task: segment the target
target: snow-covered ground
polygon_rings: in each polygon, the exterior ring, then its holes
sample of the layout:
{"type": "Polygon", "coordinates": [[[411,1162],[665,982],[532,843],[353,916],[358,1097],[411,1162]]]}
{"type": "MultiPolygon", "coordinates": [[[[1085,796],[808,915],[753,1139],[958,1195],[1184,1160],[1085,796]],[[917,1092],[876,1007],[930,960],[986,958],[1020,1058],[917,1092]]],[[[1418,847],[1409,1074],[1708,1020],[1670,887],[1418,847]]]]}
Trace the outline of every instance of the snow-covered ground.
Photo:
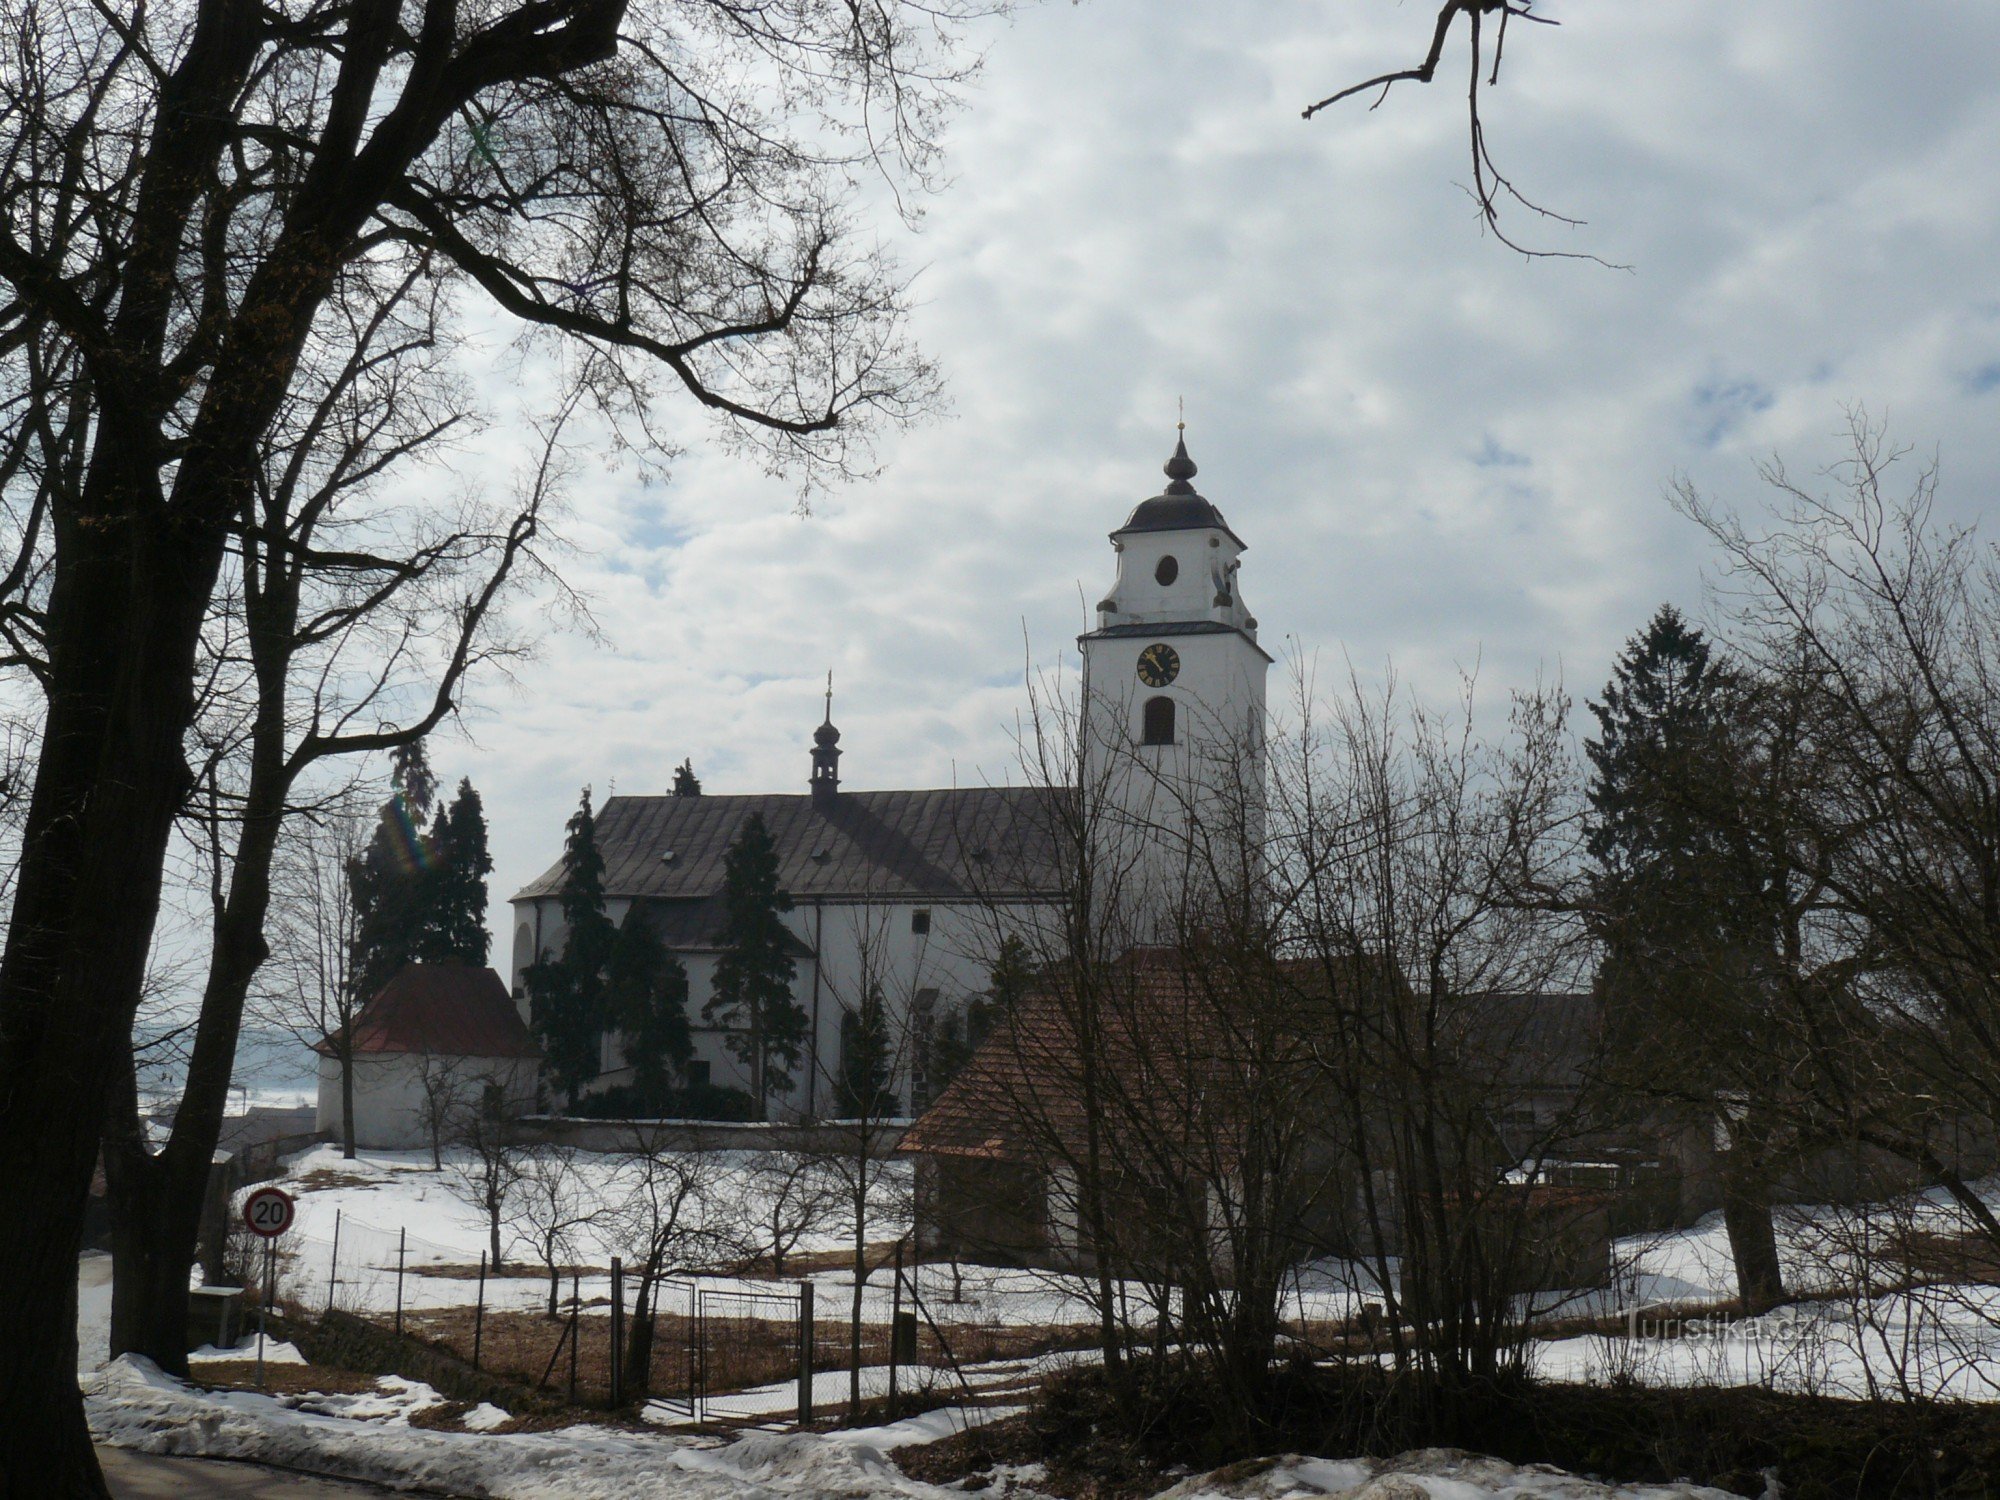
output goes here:
{"type": "MultiPolygon", "coordinates": [[[[330,1296],[348,1310],[382,1313],[394,1308],[399,1241],[404,1259],[403,1305],[406,1313],[471,1305],[480,1292],[475,1278],[463,1274],[489,1247],[485,1218],[452,1190],[451,1153],[445,1171],[433,1170],[428,1152],[367,1152],[345,1161],[335,1147],[323,1146],[290,1160],[284,1185],[297,1196],[297,1220],[280,1242],[282,1288],[306,1306],[324,1306],[330,1296]],[[429,1274],[437,1266],[453,1267],[456,1275],[429,1274]]],[[[927,1264],[905,1273],[932,1315],[943,1323],[1082,1328],[1096,1320],[1089,1287],[1079,1278],[1005,1268],[927,1264]]],[[[755,1170],[756,1153],[722,1153],[710,1197],[744,1220],[762,1222],[770,1188],[755,1170]]],[[[908,1231],[908,1165],[895,1162],[884,1170],[880,1207],[871,1216],[866,1237],[878,1246],[908,1231]]],[[[545,1305],[548,1284],[538,1276],[488,1277],[485,1293],[488,1309],[530,1309],[545,1305]]],[[[846,1251],[852,1244],[852,1216],[837,1204],[790,1252],[798,1256],[846,1251]]],[[[604,1269],[619,1246],[609,1230],[585,1226],[563,1260],[604,1269]]],[[[579,1152],[575,1159],[590,1191],[614,1202],[618,1191],[616,1159],[579,1152]]],[[[852,1272],[836,1268],[810,1273],[820,1308],[851,1305],[852,1272]]],[[[893,1277],[877,1269],[863,1291],[864,1318],[887,1321],[894,1296],[893,1277]]],[[[512,1229],[502,1228],[503,1251],[515,1270],[536,1265],[533,1248],[512,1229]]],[[[609,1299],[608,1275],[582,1276],[578,1290],[586,1306],[609,1299]]],[[[716,1289],[769,1290],[769,1280],[742,1280],[711,1272],[702,1283],[716,1289]]],[[[1134,1307],[1144,1306],[1142,1290],[1130,1288],[1134,1307]]]]}
{"type": "MultiPolygon", "coordinates": [[[[659,1500],[941,1500],[965,1491],[939,1488],[902,1475],[887,1455],[896,1447],[946,1436],[975,1419],[955,1410],[935,1411],[882,1427],[826,1434],[753,1432],[728,1440],[579,1426],[550,1432],[497,1434],[496,1408],[478,1407],[461,1419],[461,1431],[412,1427],[411,1414],[440,1404],[435,1392],[419,1383],[386,1378],[374,1393],[344,1397],[201,1393],[127,1357],[86,1380],[87,1405],[94,1434],[102,1442],[153,1453],[242,1458],[407,1489],[421,1488],[485,1500],[620,1500],[640,1494],[659,1500]]],[[[1609,1486],[1542,1468],[1521,1468],[1493,1459],[1433,1449],[1388,1460],[1335,1461],[1286,1457],[1185,1479],[1158,1500],[1289,1500],[1323,1496],[1347,1500],[1677,1500],[1726,1500],[1723,1492],[1688,1484],[1609,1486]]]]}

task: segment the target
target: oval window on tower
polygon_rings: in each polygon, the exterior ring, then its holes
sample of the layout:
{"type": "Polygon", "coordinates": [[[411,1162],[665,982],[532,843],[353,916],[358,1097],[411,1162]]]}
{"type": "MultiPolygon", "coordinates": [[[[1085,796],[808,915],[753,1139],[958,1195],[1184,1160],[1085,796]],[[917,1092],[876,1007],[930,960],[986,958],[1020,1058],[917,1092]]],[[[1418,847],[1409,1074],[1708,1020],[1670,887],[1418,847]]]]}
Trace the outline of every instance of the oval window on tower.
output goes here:
{"type": "Polygon", "coordinates": [[[1177,559],[1170,554],[1161,558],[1156,567],[1155,574],[1157,583],[1163,587],[1172,585],[1177,579],[1179,570],[1177,559]]]}

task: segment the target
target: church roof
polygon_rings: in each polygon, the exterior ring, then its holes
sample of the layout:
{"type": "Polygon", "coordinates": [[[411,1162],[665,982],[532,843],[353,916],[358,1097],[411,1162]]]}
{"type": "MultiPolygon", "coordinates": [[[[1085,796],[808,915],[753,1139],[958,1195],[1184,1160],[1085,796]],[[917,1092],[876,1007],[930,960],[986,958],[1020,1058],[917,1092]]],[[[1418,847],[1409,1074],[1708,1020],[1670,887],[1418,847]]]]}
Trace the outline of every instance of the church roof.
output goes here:
{"type": "MultiPolygon", "coordinates": [[[[469,1058],[533,1058],[541,1056],[502,980],[491,968],[450,963],[407,963],[352,1019],[355,1054],[397,1053],[469,1058]]],[[[313,1044],[313,1050],[327,1056],[338,1055],[333,1035],[313,1044]]]]}
{"type": "MultiPolygon", "coordinates": [[[[639,898],[639,909],[645,922],[664,948],[674,952],[714,953],[726,950],[724,936],[727,914],[724,897],[718,893],[702,897],[671,899],[652,897],[639,898]]],[[[814,952],[787,929],[782,938],[788,954],[795,959],[811,959],[814,952]]]]}
{"type": "Polygon", "coordinates": [[[1244,545],[1229,527],[1218,508],[1195,490],[1191,481],[1198,471],[1181,438],[1173,456],[1164,467],[1169,483],[1163,493],[1140,503],[1113,537],[1133,533],[1214,528],[1225,532],[1241,549],[1244,545]]]}
{"type": "MultiPolygon", "coordinates": [[[[1053,894],[1060,888],[1055,793],[1049,789],[980,787],[909,791],[846,791],[818,803],[809,794],[782,794],[612,797],[596,816],[596,838],[605,863],[604,888],[608,897],[677,900],[711,896],[723,890],[725,856],[751,814],[761,814],[777,848],[780,887],[795,899],[956,900],[1053,894]]],[[[516,900],[559,895],[564,871],[560,860],[515,895],[516,900]]]]}

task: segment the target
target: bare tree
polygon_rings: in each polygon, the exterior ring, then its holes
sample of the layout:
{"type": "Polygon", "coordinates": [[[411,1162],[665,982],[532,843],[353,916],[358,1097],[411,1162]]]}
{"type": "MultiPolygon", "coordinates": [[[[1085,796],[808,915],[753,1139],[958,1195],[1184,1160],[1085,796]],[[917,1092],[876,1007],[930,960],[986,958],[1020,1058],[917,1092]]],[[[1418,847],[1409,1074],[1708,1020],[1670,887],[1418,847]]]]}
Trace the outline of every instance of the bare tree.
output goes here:
{"type": "MultiPolygon", "coordinates": [[[[871,1232],[897,1208],[895,1187],[903,1173],[890,1156],[898,1131],[893,1122],[902,1112],[888,1082],[907,1072],[911,1058],[909,1016],[914,997],[887,958],[888,908],[864,904],[850,911],[857,961],[842,985],[828,984],[832,999],[843,1013],[842,1049],[834,1058],[812,1057],[821,1074],[814,1094],[829,1100],[838,1119],[829,1124],[819,1163],[829,1180],[838,1215],[845,1222],[850,1249],[850,1337],[856,1350],[861,1344],[865,1289],[874,1268],[870,1263],[871,1232]],[[869,1052],[866,1064],[856,1059],[856,1048],[869,1052]],[[899,992],[894,999],[886,992],[892,986],[899,992]]],[[[850,1406],[858,1411],[860,1400],[859,1360],[850,1369],[850,1406]]]]}
{"type": "Polygon", "coordinates": [[[626,1389],[642,1402],[650,1389],[656,1297],[661,1283],[675,1271],[744,1256],[739,1226],[718,1192],[723,1175],[715,1154],[696,1145],[675,1143],[662,1128],[629,1124],[612,1189],[616,1196],[603,1221],[605,1234],[621,1249],[635,1288],[624,1362],[626,1389]]]}
{"type": "Polygon", "coordinates": [[[270,960],[259,972],[252,1003],[258,1016],[290,1031],[306,1046],[329,1045],[339,1074],[342,1155],[349,1160],[355,1156],[353,1022],[366,997],[355,995],[349,972],[358,921],[349,872],[369,840],[369,823],[360,798],[343,793],[290,820],[274,862],[270,960]]]}
{"type": "Polygon", "coordinates": [[[2000,566],[1990,542],[1936,517],[1937,464],[1916,462],[1861,411],[1850,412],[1847,455],[1811,483],[1773,462],[1761,469],[1772,499],[1755,525],[1680,483],[1674,502],[1715,540],[1724,566],[1718,586],[1737,652],[1801,710],[1814,768],[1784,825],[1746,829],[1792,888],[1818,896],[1794,937],[1796,978],[1768,997],[1792,1066],[1794,1119],[1814,1133],[1892,1154],[1947,1191],[1978,1233],[2000,1247],[2000,1221],[1969,1182],[1994,1162],[1994,1123],[2000,1116],[2000,821],[2000,566]]]}
{"type": "Polygon", "coordinates": [[[0,572],[14,654],[48,691],[45,722],[0,982],[0,1211],[38,1229],[0,1259],[11,1338],[0,1361],[0,1455],[10,1473],[48,1493],[102,1494],[74,1385],[64,1292],[98,1136],[96,1107],[122,1068],[174,821],[184,808],[201,636],[227,553],[255,522],[259,447],[313,352],[314,330],[408,275],[595,352],[592,391],[643,424],[658,379],[807,463],[843,465],[853,416],[906,417],[928,404],[930,374],[899,341],[900,286],[877,258],[847,249],[838,197],[849,170],[879,156],[929,172],[939,91],[953,80],[951,23],[977,7],[792,6],[784,23],[705,0],[562,0],[464,15],[440,3],[410,13],[303,2],[284,10],[193,0],[129,15],[34,9],[0,43],[1,196],[5,390],[34,393],[4,445],[24,563],[0,572]]]}
{"type": "Polygon", "coordinates": [[[428,1051],[417,1056],[416,1079],[420,1096],[417,1113],[432,1155],[433,1170],[442,1171],[444,1147],[469,1093],[475,1092],[475,1082],[470,1073],[470,1059],[428,1051]]]}
{"type": "Polygon", "coordinates": [[[1347,99],[1373,94],[1370,110],[1380,107],[1397,83],[1429,84],[1436,79],[1454,31],[1462,29],[1466,37],[1468,64],[1466,102],[1472,180],[1467,190],[1474,200],[1483,227],[1507,247],[1530,258],[1550,257],[1604,261],[1590,253],[1529,248],[1516,240],[1501,224],[1502,211],[1512,206],[1569,228],[1582,224],[1527,199],[1500,168],[1489,150],[1482,110],[1482,91],[1498,87],[1510,28],[1515,23],[1556,26],[1554,18],[1535,13],[1535,0],[1440,0],[1430,39],[1422,58],[1415,66],[1392,70],[1346,86],[1304,108],[1305,120],[1347,99]]]}
{"type": "Polygon", "coordinates": [[[517,1232],[530,1241],[549,1278],[547,1316],[557,1317],[563,1265],[579,1256],[583,1233],[599,1222],[608,1207],[579,1169],[574,1148],[544,1142],[527,1148],[518,1163],[515,1187],[510,1197],[511,1221],[517,1232]]]}
{"type": "Polygon", "coordinates": [[[801,1241],[826,1229],[841,1207],[841,1182],[820,1157],[808,1152],[758,1151],[747,1169],[749,1193],[746,1201],[759,1205],[752,1224],[760,1252],[769,1256],[772,1276],[783,1278],[787,1261],[801,1241]]]}
{"type": "Polygon", "coordinates": [[[526,1149],[514,1141],[504,1109],[512,1074],[474,1073],[456,1090],[445,1131],[454,1151],[447,1176],[447,1186],[459,1200],[482,1215],[488,1227],[490,1265],[496,1272],[504,1268],[502,1225],[510,1222],[515,1198],[522,1185],[528,1157],[526,1149]]]}

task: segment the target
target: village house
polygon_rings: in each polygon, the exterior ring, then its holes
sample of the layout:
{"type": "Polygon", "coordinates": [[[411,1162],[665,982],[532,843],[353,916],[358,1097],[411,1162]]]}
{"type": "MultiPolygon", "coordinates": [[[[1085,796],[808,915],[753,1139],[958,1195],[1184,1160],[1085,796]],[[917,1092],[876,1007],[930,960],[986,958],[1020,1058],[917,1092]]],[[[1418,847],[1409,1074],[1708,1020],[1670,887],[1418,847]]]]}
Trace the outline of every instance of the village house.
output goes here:
{"type": "Polygon", "coordinates": [[[319,1057],[316,1129],[331,1139],[341,1139],[344,1119],[341,1052],[351,1051],[355,1145],[368,1149],[403,1150],[427,1146],[449,1129],[455,1112],[476,1108],[501,1118],[515,1118],[536,1108],[541,1053],[496,973],[490,967],[441,962],[408,964],[356,1013],[351,1022],[351,1050],[342,1046],[344,1028],[313,1045],[319,1057]]]}

